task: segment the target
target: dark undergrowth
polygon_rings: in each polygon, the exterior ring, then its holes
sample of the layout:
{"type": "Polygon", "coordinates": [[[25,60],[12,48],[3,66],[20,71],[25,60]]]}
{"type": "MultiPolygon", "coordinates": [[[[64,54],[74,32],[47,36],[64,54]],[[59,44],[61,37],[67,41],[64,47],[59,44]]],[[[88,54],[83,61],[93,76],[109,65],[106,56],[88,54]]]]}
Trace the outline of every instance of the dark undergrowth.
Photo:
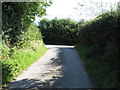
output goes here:
{"type": "Polygon", "coordinates": [[[91,52],[91,48],[89,47],[88,47],[81,45],[77,45],[76,47],[80,55],[80,56],[85,63],[85,66],[90,77],[93,83],[92,83],[95,88],[117,88],[119,85],[118,78],[118,74],[116,69],[111,65],[106,62],[105,62],[101,60],[103,56],[102,55],[98,57],[96,55],[94,58],[90,58],[89,56],[91,52]]]}

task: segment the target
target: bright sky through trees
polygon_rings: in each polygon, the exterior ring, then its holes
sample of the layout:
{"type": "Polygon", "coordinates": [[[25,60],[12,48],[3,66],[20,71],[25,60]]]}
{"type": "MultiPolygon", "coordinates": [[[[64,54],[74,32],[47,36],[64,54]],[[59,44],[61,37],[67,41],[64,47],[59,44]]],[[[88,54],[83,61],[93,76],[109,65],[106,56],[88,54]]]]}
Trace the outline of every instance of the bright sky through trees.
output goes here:
{"type": "MultiPolygon", "coordinates": [[[[95,18],[96,16],[96,15],[100,14],[101,10],[102,9],[107,10],[111,10],[111,8],[115,8],[117,4],[120,0],[52,0],[53,2],[53,4],[49,7],[47,9],[47,16],[42,17],[45,18],[52,19],[56,17],[59,18],[70,18],[74,20],[79,21],[81,19],[89,20],[95,18]],[[79,10],[74,9],[76,8],[79,10]]],[[[36,17],[36,21],[34,22],[37,22],[41,19],[38,17],[36,17]]]]}

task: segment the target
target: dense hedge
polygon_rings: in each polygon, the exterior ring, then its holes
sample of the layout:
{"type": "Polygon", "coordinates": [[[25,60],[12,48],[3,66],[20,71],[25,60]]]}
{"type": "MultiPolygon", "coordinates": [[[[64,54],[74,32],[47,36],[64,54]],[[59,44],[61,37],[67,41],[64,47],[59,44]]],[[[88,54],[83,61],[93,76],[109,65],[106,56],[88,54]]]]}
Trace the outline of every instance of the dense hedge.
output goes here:
{"type": "Polygon", "coordinates": [[[36,15],[41,17],[41,16],[45,15],[46,10],[45,8],[49,5],[51,4],[48,2],[42,1],[44,2],[3,2],[2,5],[2,27],[3,33],[2,38],[10,48],[11,47],[14,45],[17,45],[20,41],[21,43],[21,38],[20,38],[22,34],[23,34],[27,31],[25,30],[28,30],[29,25],[34,22],[35,18],[36,15]]]}
{"type": "Polygon", "coordinates": [[[39,27],[44,38],[43,39],[46,44],[75,44],[77,43],[79,39],[78,40],[79,32],[78,34],[79,28],[78,30],[79,26],[79,23],[76,22],[69,19],[55,19],[57,18],[50,20],[44,19],[39,22],[39,26],[37,27],[39,27]]]}
{"type": "Polygon", "coordinates": [[[30,24],[27,30],[25,31],[27,32],[25,32],[19,36],[19,44],[18,42],[19,45],[17,46],[22,47],[31,47],[32,41],[37,41],[42,40],[42,36],[43,37],[40,31],[39,30],[39,29],[36,25],[32,24],[30,24]]]}
{"type": "Polygon", "coordinates": [[[94,21],[89,22],[81,27],[80,32],[80,37],[79,35],[80,42],[81,43],[77,46],[81,56],[86,57],[82,59],[84,59],[87,70],[90,76],[93,80],[96,86],[96,87],[111,88],[115,88],[120,87],[120,83],[118,78],[120,74],[119,68],[120,64],[120,28],[120,13],[117,12],[119,11],[111,11],[109,12],[104,13],[93,20],[94,21]],[[85,55],[82,55],[82,53],[85,53],[85,55]],[[82,46],[84,47],[81,47],[82,46]]]}
{"type": "Polygon", "coordinates": [[[80,35],[80,43],[84,45],[86,45],[92,48],[91,55],[90,55],[91,57],[100,56],[102,55],[103,57],[102,61],[103,60],[110,62],[113,64],[113,62],[118,65],[118,62],[120,63],[120,61],[118,61],[120,59],[118,53],[119,55],[120,45],[120,35],[119,37],[120,33],[119,31],[120,29],[120,15],[116,12],[108,12],[106,13],[105,13],[99,16],[91,22],[81,28],[80,35]]]}
{"type": "Polygon", "coordinates": [[[38,28],[34,24],[30,24],[29,28],[28,29],[24,34],[22,34],[20,38],[21,38],[21,42],[17,43],[20,45],[16,46],[15,46],[11,48],[10,48],[4,43],[1,49],[2,53],[2,56],[0,57],[2,61],[2,76],[3,84],[4,84],[11,80],[21,72],[27,68],[31,64],[35,61],[39,59],[38,58],[42,55],[43,55],[46,50],[44,43],[43,43],[41,35],[38,28]]]}
{"type": "Polygon", "coordinates": [[[1,47],[0,45],[0,50],[2,54],[0,57],[0,61],[2,62],[2,79],[3,85],[10,81],[14,78],[21,72],[24,70],[40,57],[42,55],[43,55],[46,50],[45,46],[42,40],[42,36],[41,33],[36,25],[33,24],[34,20],[36,15],[41,17],[41,16],[45,15],[46,9],[46,7],[50,5],[51,3],[52,2],[43,1],[41,2],[3,2],[2,5],[2,32],[3,30],[2,37],[2,41],[1,40],[0,43],[2,42],[2,45],[1,47]]]}

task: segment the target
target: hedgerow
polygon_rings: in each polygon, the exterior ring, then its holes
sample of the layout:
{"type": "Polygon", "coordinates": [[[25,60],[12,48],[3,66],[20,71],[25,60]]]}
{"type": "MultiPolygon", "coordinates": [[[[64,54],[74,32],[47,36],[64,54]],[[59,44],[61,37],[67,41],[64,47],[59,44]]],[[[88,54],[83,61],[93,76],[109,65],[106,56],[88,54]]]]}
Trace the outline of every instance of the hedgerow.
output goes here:
{"type": "Polygon", "coordinates": [[[74,44],[78,43],[79,39],[78,40],[79,32],[79,26],[80,24],[76,22],[71,20],[72,19],[58,19],[57,18],[50,20],[44,19],[39,22],[39,26],[37,27],[39,27],[44,39],[43,39],[46,44],[74,44]]]}
{"type": "Polygon", "coordinates": [[[3,33],[2,38],[6,43],[9,47],[13,47],[12,46],[17,44],[22,41],[21,39],[21,35],[23,35],[26,31],[30,25],[30,24],[34,22],[35,18],[35,16],[40,16],[40,17],[44,15],[45,15],[46,10],[45,8],[49,5],[51,4],[48,2],[42,1],[44,2],[31,2],[33,3],[29,2],[3,2],[2,5],[2,17],[3,15],[2,20],[2,27],[3,33]]]}
{"type": "Polygon", "coordinates": [[[120,31],[119,33],[120,27],[120,14],[117,12],[119,11],[112,11],[104,13],[96,18],[91,22],[89,22],[83,26],[81,27],[80,32],[80,37],[79,35],[80,42],[77,46],[78,51],[79,51],[81,56],[85,63],[86,69],[87,67],[88,74],[89,74],[91,78],[94,82],[95,87],[104,88],[116,88],[120,86],[118,79],[119,75],[120,57],[120,31]],[[81,47],[82,46],[84,47],[81,47]]]}
{"type": "Polygon", "coordinates": [[[35,44],[31,45],[34,47],[30,48],[26,48],[22,49],[24,48],[20,49],[14,48],[14,53],[12,53],[11,57],[9,54],[10,50],[9,52],[5,47],[4,50],[1,50],[4,52],[1,58],[2,60],[2,81],[3,85],[7,83],[7,82],[12,80],[14,78],[29,66],[34,62],[37,60],[38,60],[39,57],[44,54],[47,49],[46,50],[45,46],[41,40],[40,42],[36,43],[35,41],[35,44]]]}
{"type": "Polygon", "coordinates": [[[35,61],[42,55],[45,53],[46,49],[44,44],[42,40],[42,36],[41,33],[36,25],[34,24],[33,23],[35,19],[35,16],[40,16],[41,18],[44,14],[45,16],[46,8],[46,7],[50,5],[52,3],[50,2],[43,1],[41,2],[2,2],[2,39],[0,42],[0,49],[1,53],[0,60],[2,63],[2,84],[4,85],[9,81],[10,81],[14,78],[29,66],[35,61]]]}
{"type": "Polygon", "coordinates": [[[47,49],[46,49],[44,44],[42,40],[42,37],[40,33],[38,28],[34,24],[30,24],[29,28],[26,31],[20,38],[22,39],[21,42],[17,43],[20,44],[11,48],[8,47],[3,41],[3,45],[1,49],[2,53],[1,57],[0,58],[2,62],[2,81],[3,85],[7,83],[7,82],[12,80],[14,78],[20,73],[27,68],[31,64],[37,60],[38,60],[39,57],[44,54],[47,49]]]}
{"type": "Polygon", "coordinates": [[[120,28],[119,23],[120,25],[120,15],[117,14],[117,12],[109,12],[105,13],[101,15],[95,19],[94,18],[93,22],[88,24],[81,28],[80,35],[80,43],[84,45],[88,45],[87,46],[92,48],[91,58],[92,57],[102,55],[104,58],[101,60],[105,59],[103,60],[113,63],[114,61],[114,64],[118,64],[119,60],[118,55],[119,51],[118,53],[120,47],[119,44],[119,34],[120,34],[119,32],[120,28]]]}

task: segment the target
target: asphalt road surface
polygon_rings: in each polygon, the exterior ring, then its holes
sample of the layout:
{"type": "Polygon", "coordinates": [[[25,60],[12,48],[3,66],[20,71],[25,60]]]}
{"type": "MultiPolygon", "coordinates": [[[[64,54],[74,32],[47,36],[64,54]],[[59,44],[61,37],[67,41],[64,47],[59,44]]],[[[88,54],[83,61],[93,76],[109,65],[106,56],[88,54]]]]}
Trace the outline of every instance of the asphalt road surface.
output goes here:
{"type": "Polygon", "coordinates": [[[9,88],[11,89],[14,88],[44,88],[48,87],[53,88],[92,88],[91,82],[87,73],[84,67],[84,62],[81,60],[79,55],[78,54],[78,53],[74,47],[75,46],[59,45],[46,45],[47,48],[49,48],[48,50],[41,58],[31,65],[28,69],[24,71],[9,84],[9,88]]]}

